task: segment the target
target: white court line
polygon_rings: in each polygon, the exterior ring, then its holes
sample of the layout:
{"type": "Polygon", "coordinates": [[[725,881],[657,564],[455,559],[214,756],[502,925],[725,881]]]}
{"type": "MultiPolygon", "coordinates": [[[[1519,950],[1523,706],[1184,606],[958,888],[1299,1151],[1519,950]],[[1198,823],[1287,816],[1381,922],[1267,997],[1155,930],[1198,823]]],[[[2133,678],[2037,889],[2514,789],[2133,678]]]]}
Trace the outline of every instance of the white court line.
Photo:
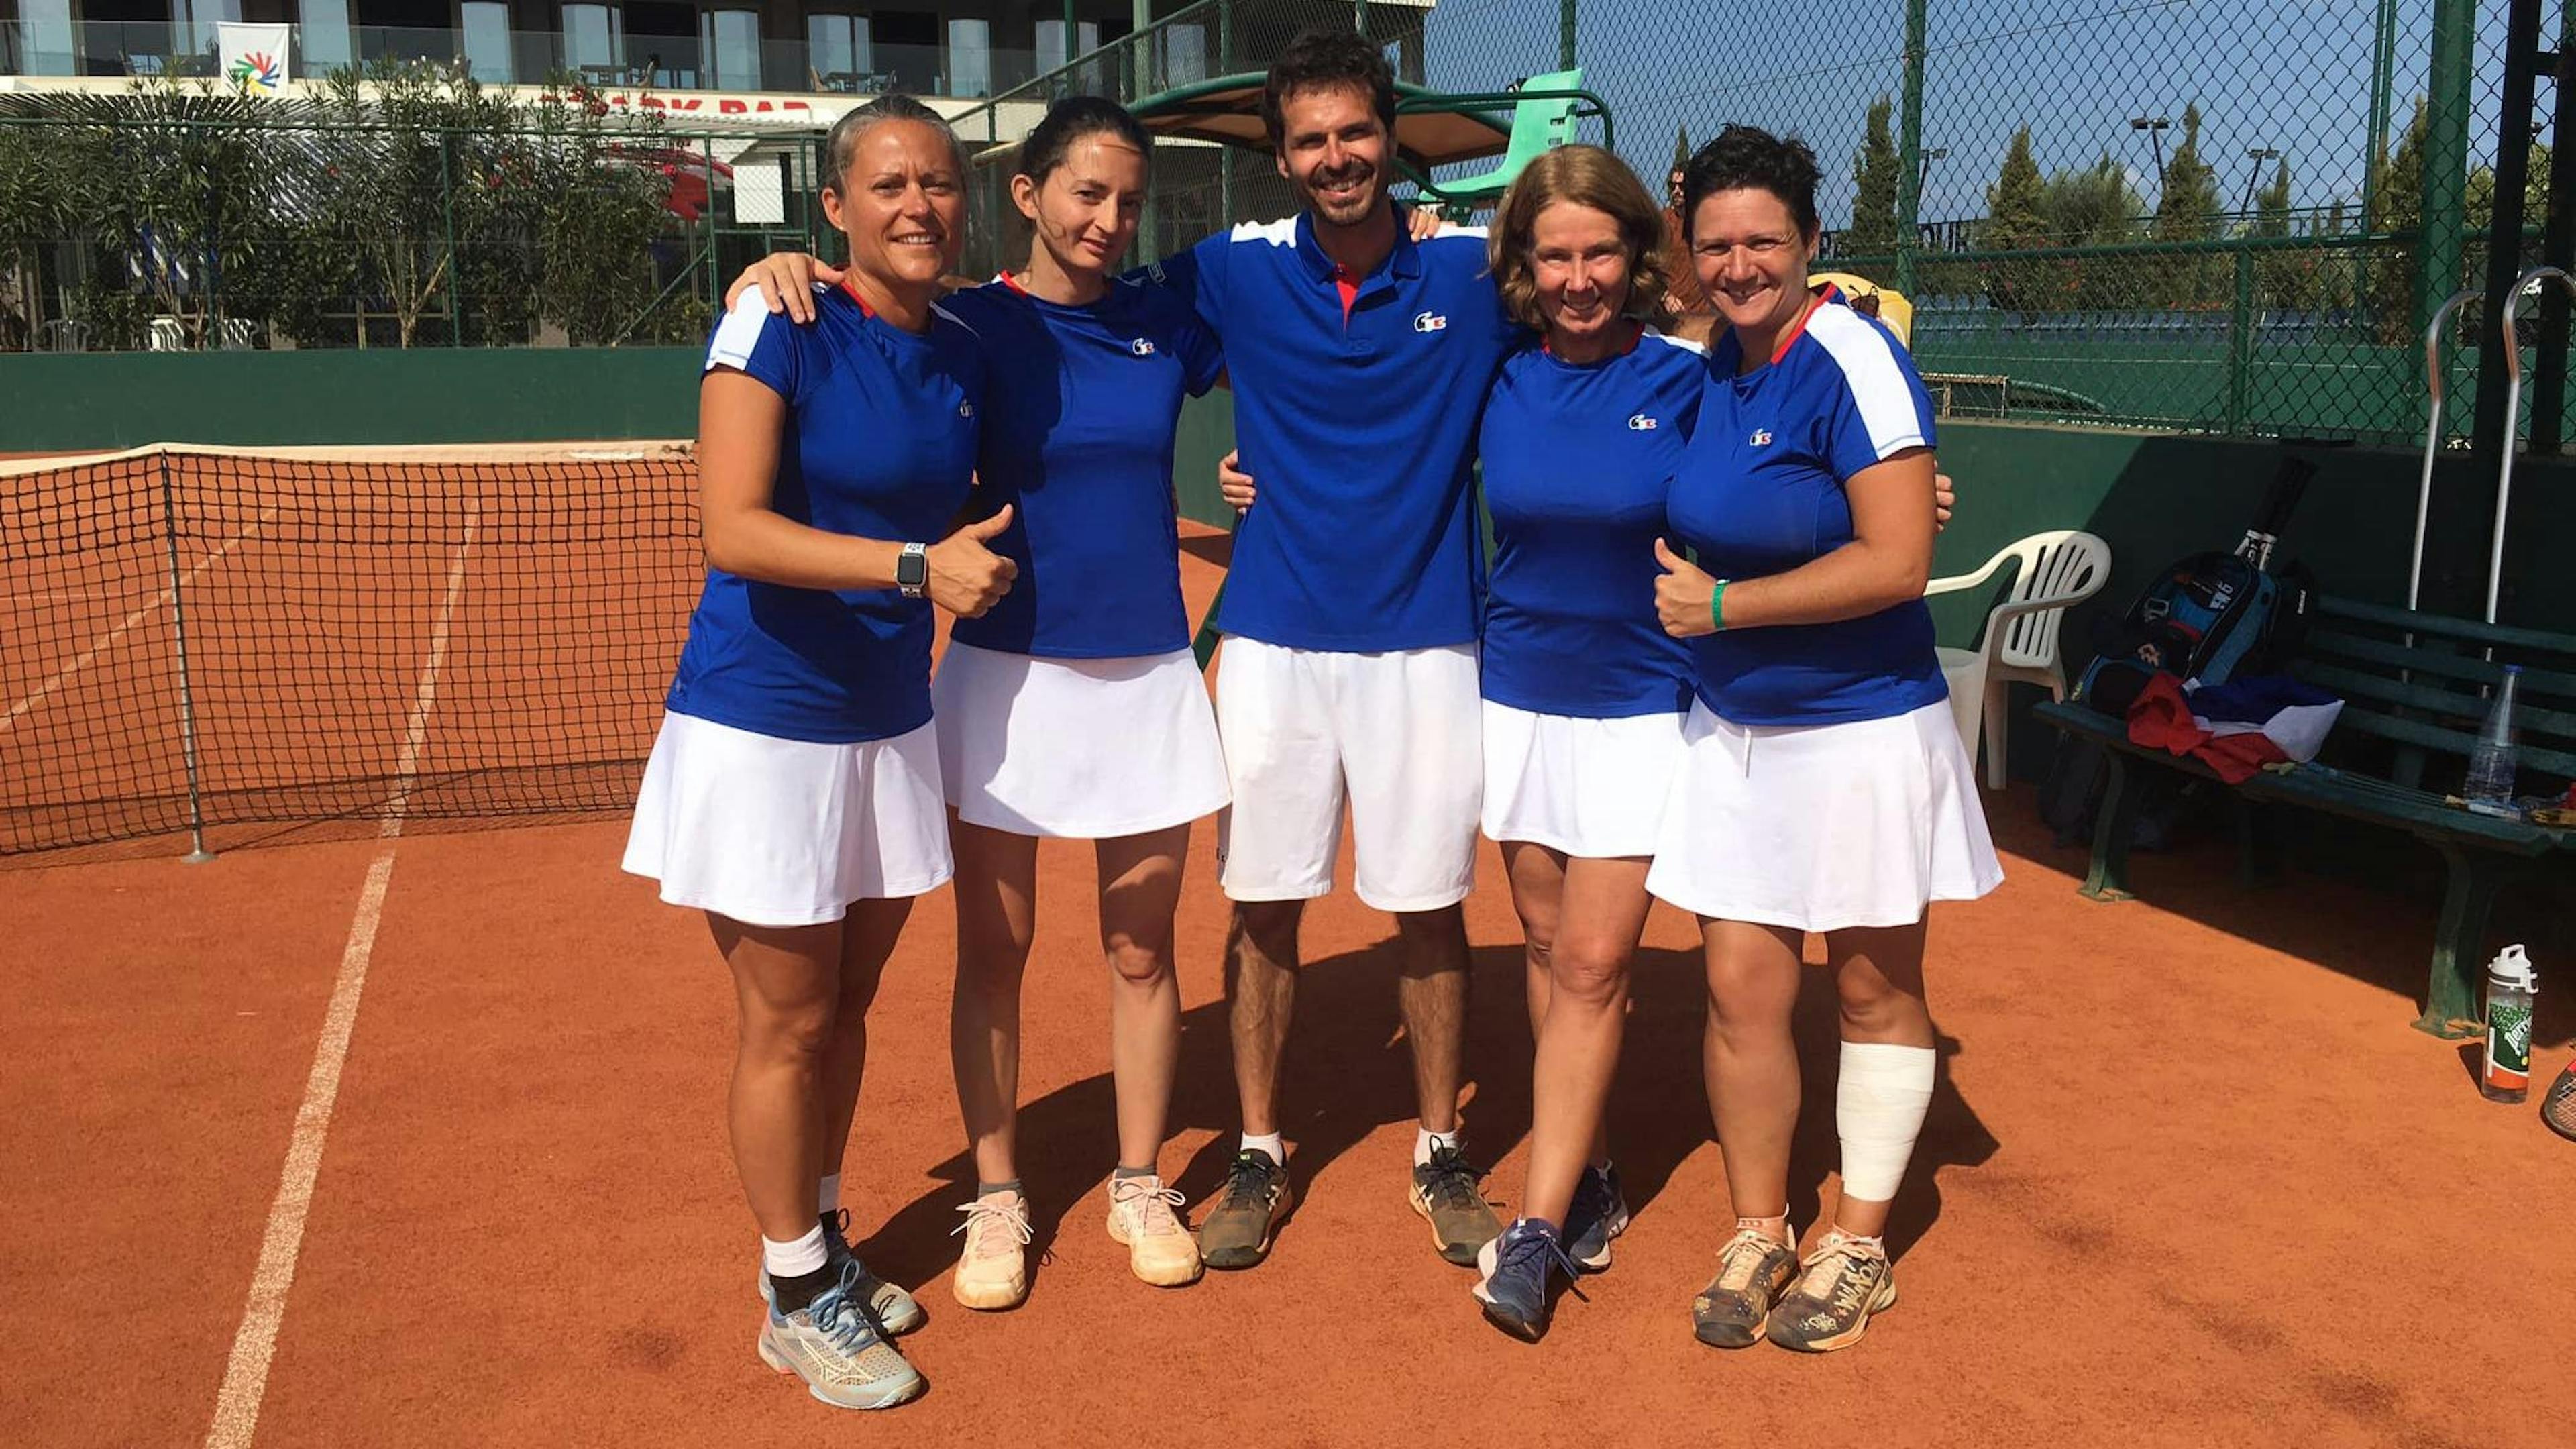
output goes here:
{"type": "Polygon", "coordinates": [[[182,575],[176,585],[166,585],[67,665],[57,671],[0,717],[0,733],[6,733],[18,720],[129,631],[170,604],[177,590],[185,587],[273,518],[278,508],[273,504],[182,575]]]}
{"type": "Polygon", "coordinates": [[[206,1445],[208,1449],[246,1449],[252,1441],[311,1202],[417,766],[425,740],[467,558],[476,538],[479,513],[469,502],[462,539],[454,557],[411,710],[378,837],[384,842],[364,881],[264,1235],[244,1313],[236,1332],[206,1445]]]}

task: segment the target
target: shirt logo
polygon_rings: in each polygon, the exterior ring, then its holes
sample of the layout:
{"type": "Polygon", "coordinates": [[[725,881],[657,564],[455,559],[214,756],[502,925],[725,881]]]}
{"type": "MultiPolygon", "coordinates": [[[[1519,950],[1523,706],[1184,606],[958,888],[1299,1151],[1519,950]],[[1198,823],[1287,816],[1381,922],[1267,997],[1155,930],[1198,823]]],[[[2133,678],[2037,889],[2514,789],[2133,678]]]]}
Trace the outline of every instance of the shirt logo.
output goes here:
{"type": "Polygon", "coordinates": [[[1749,439],[1749,445],[1753,447],[1763,447],[1769,445],[1773,440],[1773,434],[1768,429],[1756,429],[1749,439]]]}
{"type": "Polygon", "coordinates": [[[1659,427],[1659,421],[1655,418],[1641,413],[1633,416],[1627,420],[1627,427],[1632,431],[1653,431],[1659,427]]]}
{"type": "Polygon", "coordinates": [[[1137,357],[1145,357],[1153,355],[1157,350],[1153,341],[1149,338],[1140,337],[1133,340],[1130,344],[1130,352],[1137,357]]]}
{"type": "Polygon", "coordinates": [[[971,418],[975,415],[971,401],[961,400],[958,407],[958,415],[962,418],[971,418]]]}
{"type": "Polygon", "coordinates": [[[1417,315],[1412,321],[1412,328],[1418,333],[1430,333],[1445,330],[1448,324],[1448,320],[1445,315],[1430,311],[1426,311],[1417,315]]]}

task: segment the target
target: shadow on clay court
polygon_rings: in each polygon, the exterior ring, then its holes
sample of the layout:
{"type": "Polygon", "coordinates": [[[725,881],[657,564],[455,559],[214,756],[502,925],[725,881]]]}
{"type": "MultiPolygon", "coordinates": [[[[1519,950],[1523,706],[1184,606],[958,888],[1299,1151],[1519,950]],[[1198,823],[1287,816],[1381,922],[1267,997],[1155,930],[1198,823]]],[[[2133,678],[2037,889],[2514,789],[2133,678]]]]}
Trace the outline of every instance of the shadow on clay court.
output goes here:
{"type": "MultiPolygon", "coordinates": [[[[1302,1186],[1379,1128],[1415,1121],[1411,1063],[1397,1008],[1398,945],[1392,936],[1376,945],[1311,962],[1302,969],[1280,1099],[1280,1118],[1302,1186]]],[[[1631,1013],[1610,1108],[1610,1141],[1632,1212],[1652,1211],[1680,1164],[1713,1137],[1700,1068],[1705,996],[1697,953],[1647,948],[1634,966],[1631,1013]]],[[[1044,1250],[1067,1219],[1086,1224],[1115,1145],[1113,1084],[1105,1069],[1023,1104],[1018,1137],[1023,1186],[1033,1205],[1035,1280],[1045,1275],[1044,1250]]],[[[1532,1046],[1518,945],[1475,948],[1467,1064],[1469,1148],[1479,1163],[1497,1162],[1518,1148],[1529,1131],[1532,1046]]],[[[1208,1129],[1216,1134],[1176,1176],[1194,1217],[1222,1183],[1239,1128],[1225,1005],[1221,1000],[1186,1011],[1170,1130],[1208,1129]]],[[[1816,1222],[1839,1151],[1832,1105],[1839,1055],[1832,988],[1822,969],[1808,970],[1795,1019],[1804,1093],[1791,1170],[1791,1216],[1802,1230],[1816,1222]]],[[[1893,1216],[1889,1246],[1900,1257],[1940,1216],[1942,1169],[1983,1163],[1999,1145],[1951,1085],[1945,1069],[1893,1216]]],[[[972,1196],[972,1165],[963,1150],[934,1169],[944,1184],[903,1207],[860,1249],[871,1265],[895,1281],[919,1286],[953,1264],[958,1205],[972,1196]]],[[[1723,1200],[1663,1203],[1663,1209],[1721,1219],[1732,1211],[1723,1200]]],[[[1509,1180],[1488,1180],[1487,1191],[1508,1218],[1518,1169],[1509,1180]]],[[[1946,1035],[1938,1044],[1945,1064],[1961,1047],[1946,1035]]]]}

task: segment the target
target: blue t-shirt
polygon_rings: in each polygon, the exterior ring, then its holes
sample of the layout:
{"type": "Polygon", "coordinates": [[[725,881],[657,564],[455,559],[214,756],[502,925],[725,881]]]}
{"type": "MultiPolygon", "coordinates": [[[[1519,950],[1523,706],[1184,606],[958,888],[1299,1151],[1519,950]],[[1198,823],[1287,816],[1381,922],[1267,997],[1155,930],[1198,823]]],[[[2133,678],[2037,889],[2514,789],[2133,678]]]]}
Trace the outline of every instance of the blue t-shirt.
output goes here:
{"type": "Polygon", "coordinates": [[[1458,228],[1417,244],[1401,231],[1390,255],[1364,279],[1341,279],[1302,214],[1294,219],[1237,226],[1149,269],[1146,275],[1176,289],[1219,336],[1232,382],[1240,464],[1255,479],[1260,500],[1237,527],[1220,625],[1224,632],[1282,646],[1342,652],[1376,652],[1468,643],[1478,637],[1483,565],[1469,498],[1478,413],[1496,369],[1518,339],[1486,270],[1483,230],[1458,228]]]}
{"type": "Polygon", "coordinates": [[[987,545],[1019,565],[1011,590],[985,616],[955,621],[952,638],[976,647],[1059,658],[1105,658],[1160,654],[1188,646],[1189,629],[1181,594],[1172,476],[1175,429],[1183,394],[1205,394],[1225,367],[1213,335],[1182,300],[1161,289],[1119,282],[1095,305],[1069,307],[1034,298],[1005,279],[953,295],[943,304],[980,337],[991,379],[978,460],[979,512],[1016,504],[1012,524],[987,545]]]}
{"type": "MultiPolygon", "coordinates": [[[[1909,356],[1880,322],[1829,299],[1816,307],[1769,363],[1739,377],[1740,345],[1731,330],[1714,348],[1697,428],[1668,500],[1670,524],[1712,575],[1732,579],[1782,574],[1851,542],[1855,534],[1844,481],[1902,450],[1934,446],[1933,410],[1909,356]]],[[[1916,598],[1865,617],[1831,623],[1725,630],[1692,641],[1698,696],[1712,712],[1740,726],[1826,724],[1899,716],[1947,698],[1928,609],[1916,598]]]]}
{"type": "Polygon", "coordinates": [[[1569,364],[1533,344],[1506,361],[1487,401],[1482,423],[1483,489],[1496,543],[1481,651],[1483,697],[1537,713],[1590,718],[1617,718],[1687,710],[1692,674],[1688,648],[1662,630],[1656,608],[1654,542],[1665,529],[1667,489],[1685,454],[1707,380],[1708,360],[1698,347],[1648,331],[1629,352],[1591,364],[1569,364]]]}
{"type": "MultiPolygon", "coordinates": [[[[715,328],[706,367],[734,367],[778,393],[789,405],[770,505],[776,513],[819,529],[887,541],[936,541],[968,498],[985,386],[983,357],[972,333],[952,317],[935,311],[931,331],[917,336],[883,322],[843,289],[821,293],[813,326],[769,314],[759,293],[750,291],[715,328]]],[[[665,706],[673,712],[780,738],[839,744],[901,735],[929,721],[932,614],[927,600],[906,600],[894,589],[824,591],[753,581],[710,567],[665,706]]]]}

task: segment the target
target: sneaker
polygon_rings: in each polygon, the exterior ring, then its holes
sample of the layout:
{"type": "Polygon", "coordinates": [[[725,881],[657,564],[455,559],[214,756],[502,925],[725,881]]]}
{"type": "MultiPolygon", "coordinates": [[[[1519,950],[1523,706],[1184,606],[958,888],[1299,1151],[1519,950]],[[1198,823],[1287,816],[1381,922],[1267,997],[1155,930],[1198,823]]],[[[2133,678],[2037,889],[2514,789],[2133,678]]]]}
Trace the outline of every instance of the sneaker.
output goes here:
{"type": "Polygon", "coordinates": [[[1612,1261],[1611,1240],[1623,1234],[1631,1220],[1614,1164],[1603,1167],[1586,1167],[1578,1180],[1565,1225],[1565,1252],[1582,1271],[1596,1273],[1606,1270],[1612,1261]]]}
{"type": "Polygon", "coordinates": [[[1809,1352],[1827,1352],[1846,1347],[1862,1338],[1870,1318],[1896,1302],[1891,1264],[1881,1244],[1831,1231],[1808,1257],[1796,1287],[1775,1306],[1768,1319],[1767,1337],[1782,1347],[1809,1352]]]}
{"type": "MultiPolygon", "coordinates": [[[[848,1211],[840,1208],[822,1223],[827,1253],[827,1265],[837,1270],[845,1264],[857,1264],[859,1276],[854,1297],[876,1316],[878,1327],[888,1336],[900,1336],[916,1330],[926,1322],[927,1314],[909,1292],[874,1275],[856,1256],[845,1237],[848,1211]]],[[[765,1270],[755,1273],[764,1305],[774,1304],[774,1292],[768,1275],[765,1270]]]]}
{"type": "Polygon", "coordinates": [[[1533,1344],[1546,1333],[1551,1313],[1550,1269],[1562,1268],[1570,1285],[1578,1270],[1554,1236],[1519,1218],[1504,1232],[1479,1247],[1476,1261],[1482,1277],[1470,1291],[1483,1306],[1483,1317],[1510,1336],[1533,1344]]]}
{"type": "Polygon", "coordinates": [[[1694,1335],[1700,1342],[1719,1348],[1748,1348],[1760,1338],[1768,1314],[1795,1280],[1797,1260],[1794,1245],[1779,1241],[1751,1226],[1743,1226],[1720,1252],[1717,1273],[1692,1302],[1694,1335]]]}
{"type": "Polygon", "coordinates": [[[1008,1310],[1024,1301],[1027,1291],[1026,1248],[1033,1236],[1024,1197],[1016,1192],[1005,1191],[982,1197],[959,1208],[966,1220],[952,1233],[965,1236],[951,1288],[956,1301],[967,1308],[982,1311],[1008,1310]]]}
{"type": "Polygon", "coordinates": [[[1185,1201],[1179,1192],[1165,1186],[1159,1176],[1112,1178],[1108,1188],[1111,1205],[1107,1222],[1110,1237],[1129,1248],[1131,1270],[1141,1281],[1158,1286],[1183,1286],[1202,1277],[1202,1261],[1197,1240],[1174,1210],[1185,1201]]]}
{"type": "Polygon", "coordinates": [[[1204,1215],[1197,1235],[1204,1265],[1222,1270],[1246,1269],[1264,1261],[1276,1228],[1295,1199],[1286,1168],[1263,1152],[1246,1148],[1237,1153],[1228,1168],[1227,1182],[1204,1215]]]}
{"type": "Polygon", "coordinates": [[[1456,1147],[1434,1146],[1430,1160],[1413,1168],[1410,1203],[1432,1226],[1436,1249],[1444,1260],[1462,1266],[1475,1266],[1480,1248],[1500,1235],[1503,1226],[1478,1187],[1483,1174],[1456,1147]]]}
{"type": "Polygon", "coordinates": [[[2543,1098],[2541,1117],[2546,1125],[2563,1137],[2576,1141],[2576,1061],[2571,1061],[2559,1074],[2543,1098]]]}
{"type": "Polygon", "coordinates": [[[926,1385],[921,1375],[881,1333],[857,1294],[858,1274],[854,1262],[844,1267],[841,1282],[818,1296],[807,1308],[781,1315],[772,1303],[756,1345],[761,1359],[780,1374],[795,1374],[804,1379],[813,1397],[832,1406],[864,1410],[888,1408],[920,1395],[926,1385]]]}

